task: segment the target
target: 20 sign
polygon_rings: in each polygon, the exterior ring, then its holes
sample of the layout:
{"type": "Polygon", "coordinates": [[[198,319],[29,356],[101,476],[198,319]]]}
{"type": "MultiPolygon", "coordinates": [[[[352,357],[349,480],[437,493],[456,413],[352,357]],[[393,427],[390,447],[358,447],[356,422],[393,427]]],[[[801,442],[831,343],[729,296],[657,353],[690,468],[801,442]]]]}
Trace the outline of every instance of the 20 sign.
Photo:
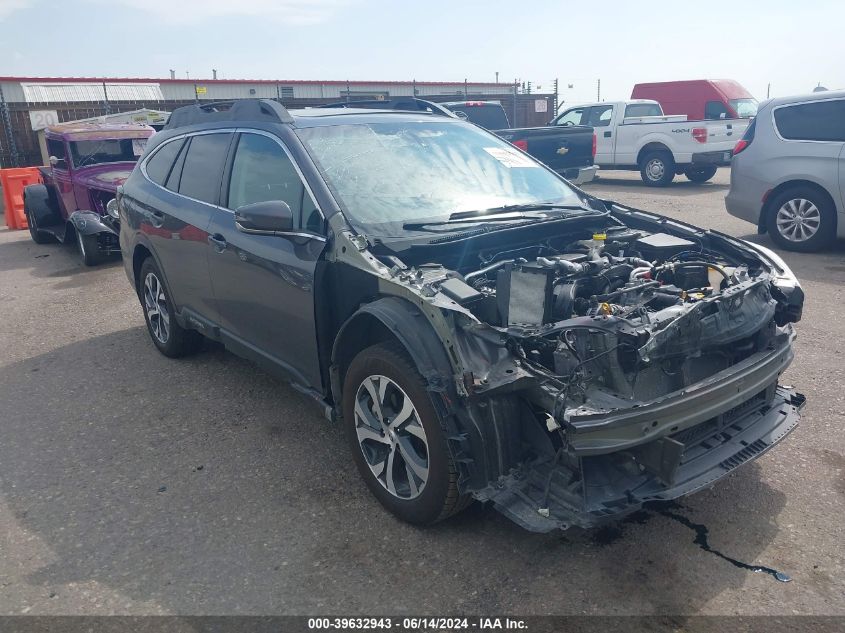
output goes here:
{"type": "Polygon", "coordinates": [[[37,131],[53,125],[57,125],[59,122],[57,111],[53,110],[38,110],[29,112],[32,130],[37,131]]]}

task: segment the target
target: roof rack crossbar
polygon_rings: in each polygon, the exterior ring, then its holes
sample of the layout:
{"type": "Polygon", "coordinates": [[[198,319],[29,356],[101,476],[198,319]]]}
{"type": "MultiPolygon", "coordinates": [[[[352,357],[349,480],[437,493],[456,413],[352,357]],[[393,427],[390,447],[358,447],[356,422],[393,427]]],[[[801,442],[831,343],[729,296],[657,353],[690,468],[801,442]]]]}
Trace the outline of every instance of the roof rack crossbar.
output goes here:
{"type": "Polygon", "coordinates": [[[241,122],[270,121],[291,124],[295,121],[286,108],[279,103],[269,99],[243,99],[190,105],[177,108],[172,112],[164,129],[172,129],[197,124],[221,121],[241,122]]]}

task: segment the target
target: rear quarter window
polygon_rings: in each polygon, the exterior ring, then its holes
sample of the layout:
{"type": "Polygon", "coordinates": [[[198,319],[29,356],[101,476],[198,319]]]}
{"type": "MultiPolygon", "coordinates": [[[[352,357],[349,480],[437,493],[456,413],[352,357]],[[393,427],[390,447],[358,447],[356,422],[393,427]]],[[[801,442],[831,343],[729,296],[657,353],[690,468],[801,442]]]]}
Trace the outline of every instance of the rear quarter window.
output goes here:
{"type": "Polygon", "coordinates": [[[467,120],[488,130],[494,130],[505,129],[509,127],[509,122],[502,106],[497,104],[488,104],[486,105],[458,106],[449,106],[450,109],[456,112],[461,111],[467,116],[467,120]]]}
{"type": "Polygon", "coordinates": [[[782,138],[790,140],[845,142],[845,100],[833,100],[778,107],[774,112],[774,117],[777,130],[782,138]]]}
{"type": "Polygon", "coordinates": [[[164,186],[172,167],[174,161],[185,140],[183,139],[171,141],[166,143],[153,154],[147,161],[145,165],[145,169],[148,177],[157,184],[164,186]]]}
{"type": "Polygon", "coordinates": [[[631,104],[626,106],[625,113],[625,118],[634,117],[663,116],[662,108],[657,104],[631,104]]]}

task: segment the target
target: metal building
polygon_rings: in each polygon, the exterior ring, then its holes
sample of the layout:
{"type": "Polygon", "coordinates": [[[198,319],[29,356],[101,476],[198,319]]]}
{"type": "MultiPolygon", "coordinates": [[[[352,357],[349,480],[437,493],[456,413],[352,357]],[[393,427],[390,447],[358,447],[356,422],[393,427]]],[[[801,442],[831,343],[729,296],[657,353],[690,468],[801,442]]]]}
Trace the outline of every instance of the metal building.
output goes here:
{"type": "Polygon", "coordinates": [[[244,98],[267,98],[276,100],[293,109],[346,100],[384,98],[413,95],[433,101],[460,100],[496,100],[501,102],[513,126],[526,127],[546,124],[552,118],[555,104],[553,94],[524,94],[516,84],[465,82],[375,81],[237,80],[233,79],[76,78],[0,77],[0,167],[35,165],[41,163],[37,131],[53,124],[142,109],[169,111],[182,105],[205,101],[221,101],[244,98]]]}

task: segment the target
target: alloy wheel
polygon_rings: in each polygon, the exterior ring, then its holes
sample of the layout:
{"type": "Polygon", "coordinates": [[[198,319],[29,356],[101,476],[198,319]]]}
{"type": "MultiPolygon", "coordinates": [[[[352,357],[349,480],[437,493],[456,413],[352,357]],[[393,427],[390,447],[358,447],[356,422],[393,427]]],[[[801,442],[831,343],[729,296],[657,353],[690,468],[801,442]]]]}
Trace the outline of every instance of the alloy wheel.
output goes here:
{"type": "Polygon", "coordinates": [[[394,496],[406,500],[414,499],[422,493],[429,476],[429,453],[426,435],[419,415],[411,399],[397,383],[384,375],[371,375],[364,379],[356,392],[354,409],[355,425],[359,445],[368,466],[379,483],[394,496]]]}
{"type": "Polygon", "coordinates": [[[166,344],[170,334],[170,325],[167,301],[163,286],[157,276],[150,271],[146,276],[144,283],[144,305],[150,329],[154,337],[162,344],[166,344]]]}
{"type": "Polygon", "coordinates": [[[815,236],[821,225],[821,213],[817,206],[809,200],[802,198],[796,198],[786,202],[778,209],[775,220],[778,231],[783,238],[791,242],[804,242],[815,236]]]}

